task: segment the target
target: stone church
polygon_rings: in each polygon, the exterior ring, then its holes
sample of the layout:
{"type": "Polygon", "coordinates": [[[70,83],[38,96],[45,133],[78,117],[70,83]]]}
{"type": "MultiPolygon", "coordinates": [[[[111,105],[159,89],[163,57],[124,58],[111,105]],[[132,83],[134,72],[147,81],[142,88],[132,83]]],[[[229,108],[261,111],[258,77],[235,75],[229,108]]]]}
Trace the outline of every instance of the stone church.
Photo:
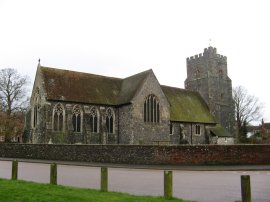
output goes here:
{"type": "MultiPolygon", "coordinates": [[[[191,61],[196,60],[198,57],[187,59],[188,69],[188,77],[186,81],[186,85],[187,89],[183,89],[160,85],[153,71],[148,70],[126,78],[116,78],[46,67],[38,65],[30,103],[30,109],[27,118],[27,124],[29,129],[28,140],[33,143],[56,143],[79,144],[171,144],[175,145],[180,144],[201,144],[218,143],[219,138],[230,138],[222,127],[216,122],[223,119],[215,119],[208,107],[209,101],[205,99],[204,94],[197,90],[200,88],[194,84],[193,72],[202,69],[203,64],[194,66],[191,61]]],[[[211,46],[206,52],[212,51],[211,46]]],[[[201,81],[201,85],[206,84],[201,81]]],[[[228,96],[226,95],[224,91],[224,97],[228,96]]]]}

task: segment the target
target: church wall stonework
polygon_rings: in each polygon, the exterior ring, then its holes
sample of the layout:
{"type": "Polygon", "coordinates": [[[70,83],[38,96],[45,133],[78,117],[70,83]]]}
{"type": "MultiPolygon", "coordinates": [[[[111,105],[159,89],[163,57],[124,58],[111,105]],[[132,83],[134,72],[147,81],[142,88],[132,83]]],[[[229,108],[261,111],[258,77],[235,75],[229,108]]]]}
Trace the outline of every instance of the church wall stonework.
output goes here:
{"type": "Polygon", "coordinates": [[[133,121],[132,116],[132,104],[127,104],[129,105],[125,105],[118,108],[119,112],[119,131],[121,131],[119,135],[119,143],[122,144],[134,144],[134,139],[132,131],[133,125],[132,126],[133,121]]]}
{"type": "Polygon", "coordinates": [[[160,143],[169,144],[170,139],[169,134],[169,119],[170,121],[169,112],[169,105],[167,100],[154,74],[150,74],[144,82],[144,83],[140,90],[132,101],[132,111],[131,111],[133,122],[133,127],[131,133],[133,133],[134,139],[134,144],[158,144],[160,143]],[[144,104],[146,97],[152,94],[155,95],[159,101],[160,111],[160,119],[159,123],[148,122],[144,122],[144,104]]]}

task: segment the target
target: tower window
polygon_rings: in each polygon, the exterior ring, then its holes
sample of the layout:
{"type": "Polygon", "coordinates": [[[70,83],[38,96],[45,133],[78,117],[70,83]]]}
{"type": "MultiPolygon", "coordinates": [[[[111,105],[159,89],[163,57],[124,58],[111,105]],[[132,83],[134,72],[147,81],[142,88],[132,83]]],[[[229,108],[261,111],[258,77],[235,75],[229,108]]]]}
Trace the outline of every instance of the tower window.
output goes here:
{"type": "Polygon", "coordinates": [[[155,95],[150,95],[145,99],[144,106],[144,122],[146,122],[159,123],[160,119],[160,114],[159,103],[155,95]]]}

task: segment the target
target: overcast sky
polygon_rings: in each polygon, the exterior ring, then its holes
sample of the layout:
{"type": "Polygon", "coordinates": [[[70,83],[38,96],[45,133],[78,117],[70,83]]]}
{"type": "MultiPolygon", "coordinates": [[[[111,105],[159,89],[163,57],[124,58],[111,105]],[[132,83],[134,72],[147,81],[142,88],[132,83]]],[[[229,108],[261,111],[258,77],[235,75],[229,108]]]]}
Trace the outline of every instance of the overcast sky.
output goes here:
{"type": "Polygon", "coordinates": [[[269,53],[270,41],[270,1],[257,0],[251,1],[245,0],[229,1],[207,0],[166,0],[162,1],[154,0],[99,0],[93,1],[72,0],[0,0],[0,69],[7,68],[17,68],[21,73],[29,75],[33,83],[39,57],[41,61],[41,65],[110,76],[123,78],[151,68],[161,84],[184,88],[184,81],[186,77],[186,58],[203,52],[204,48],[209,47],[209,39],[212,39],[211,46],[216,47],[218,53],[227,56],[229,76],[232,80],[233,86],[242,85],[252,94],[259,98],[265,105],[264,120],[270,122],[270,94],[268,89],[270,82],[269,70],[270,66],[269,53]]]}

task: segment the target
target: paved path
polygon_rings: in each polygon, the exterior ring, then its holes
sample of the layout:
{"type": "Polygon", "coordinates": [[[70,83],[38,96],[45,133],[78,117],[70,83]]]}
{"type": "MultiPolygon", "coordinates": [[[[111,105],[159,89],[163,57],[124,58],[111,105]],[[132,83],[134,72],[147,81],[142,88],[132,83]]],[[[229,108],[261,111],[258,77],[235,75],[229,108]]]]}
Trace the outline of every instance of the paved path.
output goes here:
{"type": "MultiPolygon", "coordinates": [[[[243,175],[250,175],[251,179],[252,197],[254,202],[265,202],[270,201],[270,194],[269,190],[270,184],[270,171],[265,171],[261,170],[255,171],[189,171],[173,170],[174,195],[175,197],[198,201],[211,202],[215,202],[224,201],[233,202],[241,199],[240,176],[243,175]]],[[[163,195],[163,171],[156,169],[141,169],[119,168],[109,168],[109,190],[111,191],[124,192],[139,195],[163,195]]],[[[100,168],[96,167],[68,165],[58,165],[58,184],[80,187],[99,189],[100,185],[100,168]]],[[[49,183],[49,164],[45,164],[24,162],[19,162],[19,168],[18,178],[25,180],[49,183]]],[[[0,178],[10,178],[11,174],[11,161],[0,161],[0,178]]]]}

